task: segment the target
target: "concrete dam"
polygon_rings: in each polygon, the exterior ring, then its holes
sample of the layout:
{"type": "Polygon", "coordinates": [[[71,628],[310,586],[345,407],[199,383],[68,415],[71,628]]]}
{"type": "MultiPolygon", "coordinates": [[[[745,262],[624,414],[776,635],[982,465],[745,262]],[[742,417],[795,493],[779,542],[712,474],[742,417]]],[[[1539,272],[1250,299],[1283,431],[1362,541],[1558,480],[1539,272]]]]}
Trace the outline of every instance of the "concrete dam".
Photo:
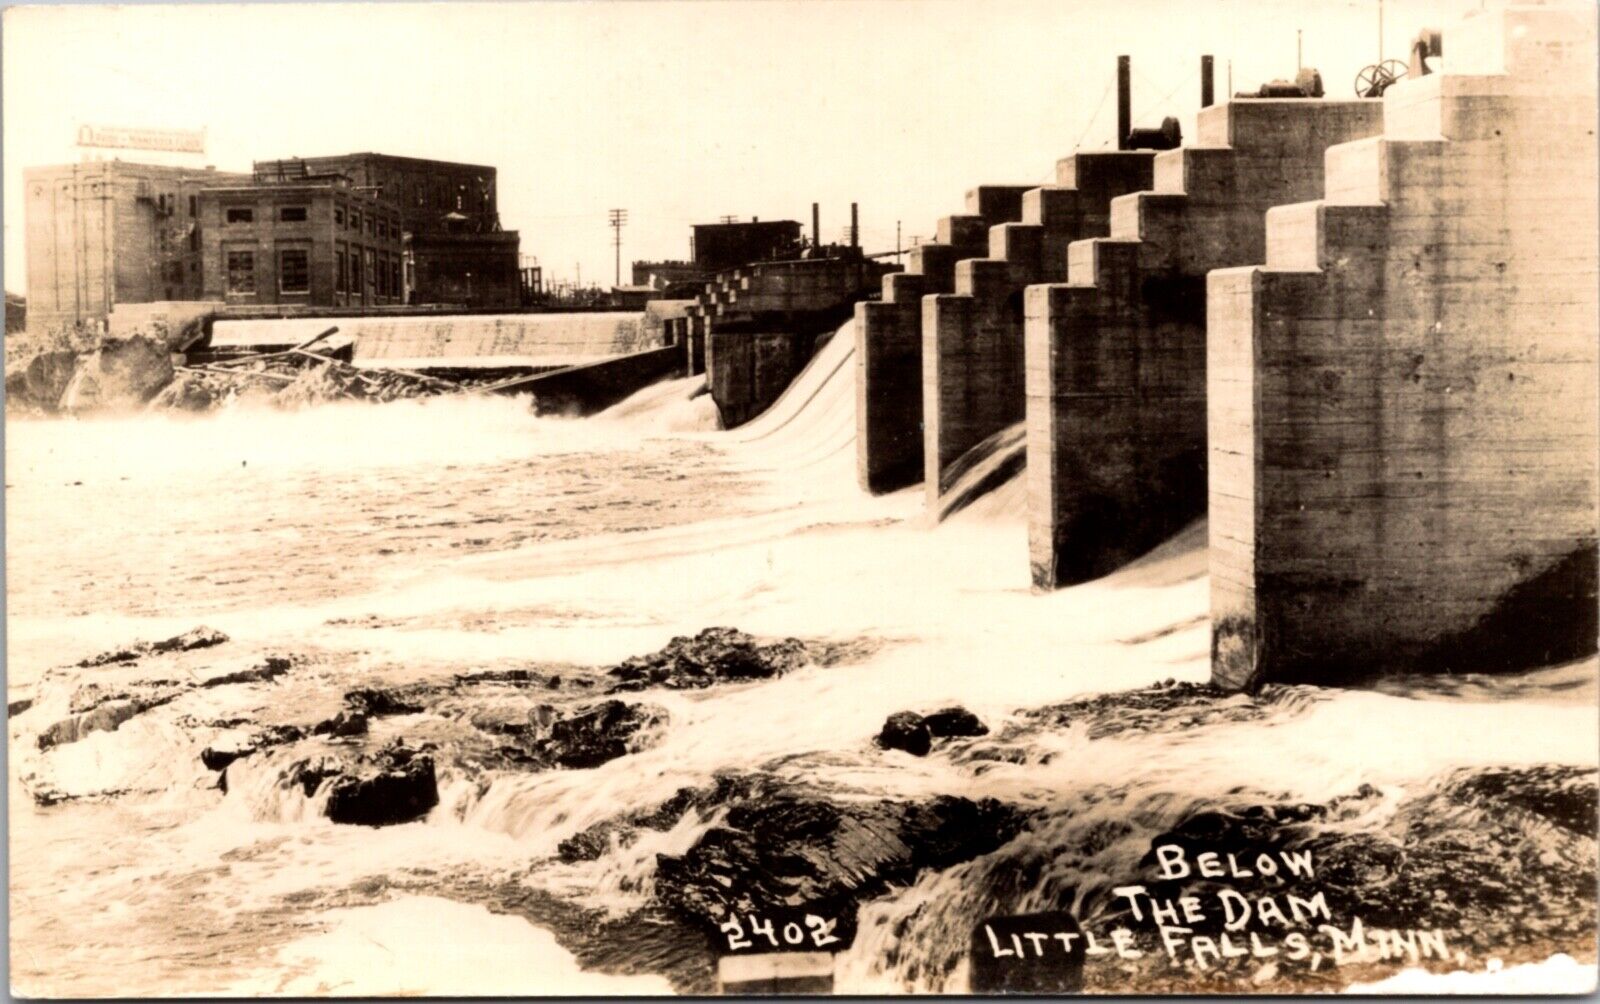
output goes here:
{"type": "MultiPolygon", "coordinates": [[[[1241,97],[1201,109],[1194,144],[1166,150],[1079,151],[1059,161],[1055,186],[976,185],[962,213],[938,220],[936,241],[911,249],[908,268],[881,276],[881,298],[856,297],[852,327],[858,482],[873,494],[920,487],[932,523],[1001,485],[1026,496],[1033,586],[1046,591],[1104,576],[1209,517],[1213,682],[1249,690],[1269,681],[1341,683],[1382,672],[1498,672],[1568,661],[1596,651],[1600,317],[1597,313],[1595,20],[1592,6],[1553,2],[1477,12],[1443,31],[1440,55],[1373,98],[1241,97]]],[[[684,325],[690,373],[707,344],[719,355],[772,353],[711,310],[684,325]]],[[[770,401],[748,366],[710,376],[719,400],[770,401]]]]}
{"type": "Polygon", "coordinates": [[[217,319],[213,325],[210,344],[213,349],[265,348],[301,343],[334,325],[353,342],[353,362],[397,367],[464,366],[498,367],[527,366],[546,368],[582,364],[661,346],[661,326],[643,312],[615,312],[534,314],[250,319],[217,319]]]}

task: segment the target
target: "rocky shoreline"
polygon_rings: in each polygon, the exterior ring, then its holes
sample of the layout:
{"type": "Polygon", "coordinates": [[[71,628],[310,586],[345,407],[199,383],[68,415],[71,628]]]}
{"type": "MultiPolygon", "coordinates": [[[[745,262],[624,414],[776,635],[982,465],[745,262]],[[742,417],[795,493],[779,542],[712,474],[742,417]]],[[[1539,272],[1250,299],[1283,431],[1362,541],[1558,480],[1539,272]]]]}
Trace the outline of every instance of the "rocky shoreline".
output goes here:
{"type": "MultiPolygon", "coordinates": [[[[954,988],[973,925],[1001,914],[1068,912],[1104,942],[1119,928],[1127,935],[1112,958],[1086,960],[1082,988],[1092,992],[1303,992],[1389,975],[1404,963],[1442,971],[1567,954],[1594,957],[1597,789],[1594,769],[1551,763],[1455,768],[1400,796],[1363,784],[1323,802],[1286,801],[1247,791],[1178,814],[1083,825],[1096,796],[1087,777],[1079,809],[956,795],[867,798],[756,765],[684,787],[659,804],[628,807],[561,840],[554,861],[578,868],[627,851],[643,838],[698,819],[697,836],[681,851],[657,854],[646,912],[680,988],[705,992],[706,967],[729,936],[749,938],[775,918],[816,919],[834,951],[849,950],[868,907],[957,868],[965,891],[948,916],[907,918],[950,932],[921,966],[926,983],[954,988]],[[1071,887],[1039,882],[1038,869],[1062,855],[1090,860],[1107,842],[1135,841],[1136,867],[1071,887]],[[1355,920],[1390,958],[1312,959],[1285,936],[1326,926],[1347,933],[1355,920]],[[1149,917],[1152,902],[1212,904],[1203,916],[1187,917],[1178,949],[1149,917]],[[1269,898],[1278,912],[1307,908],[1310,916],[1238,925],[1217,904],[1261,910],[1269,898]],[[1287,861],[1299,854],[1315,868],[1239,879],[1238,862],[1287,861]],[[1234,863],[1232,874],[1164,873],[1174,856],[1195,863],[1208,855],[1234,863]],[[1410,959],[1418,934],[1439,932],[1450,953],[1410,959]],[[1145,900],[1115,892],[1136,884],[1145,900]],[[1233,946],[1212,956],[1194,946],[1233,946]]],[[[862,646],[757,637],[719,626],[610,666],[494,669],[394,685],[375,683],[346,689],[326,715],[293,723],[245,718],[189,723],[212,734],[199,759],[226,799],[241,769],[268,770],[277,788],[299,793],[334,825],[382,827],[423,820],[440,805],[442,777],[589,770],[651,748],[674,727],[672,716],[647,693],[743,686],[858,655],[862,646]],[[429,716],[449,722],[453,739],[411,727],[429,716]]],[[[1022,711],[997,731],[960,707],[899,711],[862,742],[862,756],[938,758],[979,774],[993,761],[1012,761],[1033,734],[1080,727],[1092,742],[1255,720],[1324,699],[1314,688],[1267,688],[1258,695],[1223,694],[1203,685],[1168,683],[1022,711]]],[[[12,716],[28,715],[41,754],[110,731],[192,693],[218,688],[291,686],[308,661],[290,653],[223,661],[232,644],[224,634],[201,627],[169,639],[125,645],[75,663],[76,685],[12,703],[12,716]]],[[[503,895],[498,907],[562,920],[568,937],[614,924],[579,909],[503,895]]],[[[45,786],[32,789],[41,806],[71,800],[45,786]]]]}

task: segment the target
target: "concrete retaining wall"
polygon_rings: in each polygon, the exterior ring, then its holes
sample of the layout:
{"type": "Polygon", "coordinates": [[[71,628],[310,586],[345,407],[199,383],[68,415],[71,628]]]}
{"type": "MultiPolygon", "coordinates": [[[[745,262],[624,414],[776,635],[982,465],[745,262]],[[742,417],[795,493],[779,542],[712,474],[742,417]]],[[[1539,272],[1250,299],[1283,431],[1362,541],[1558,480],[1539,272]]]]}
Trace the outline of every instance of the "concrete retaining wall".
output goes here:
{"type": "Polygon", "coordinates": [[[1322,191],[1323,151],[1335,144],[1378,132],[1382,110],[1377,101],[1237,100],[1200,111],[1197,145],[1155,155],[1152,190],[1112,199],[1108,236],[1069,245],[1067,284],[1030,286],[1025,303],[1030,557],[1034,586],[1046,589],[1099,577],[1143,553],[1206,512],[1206,356],[1205,275],[1211,269],[1261,260],[1264,253],[1264,212],[1273,205],[1314,197],[1322,191]]]}
{"type": "Polygon", "coordinates": [[[1402,82],[1385,94],[1385,136],[1328,150],[1326,200],[1276,209],[1267,215],[1267,265],[1214,272],[1209,278],[1209,417],[1214,681],[1247,689],[1267,680],[1337,681],[1400,670],[1493,671],[1549,664],[1595,651],[1596,603],[1600,322],[1596,147],[1595,18],[1591,4],[1488,12],[1445,32],[1445,73],[1402,82]]]}

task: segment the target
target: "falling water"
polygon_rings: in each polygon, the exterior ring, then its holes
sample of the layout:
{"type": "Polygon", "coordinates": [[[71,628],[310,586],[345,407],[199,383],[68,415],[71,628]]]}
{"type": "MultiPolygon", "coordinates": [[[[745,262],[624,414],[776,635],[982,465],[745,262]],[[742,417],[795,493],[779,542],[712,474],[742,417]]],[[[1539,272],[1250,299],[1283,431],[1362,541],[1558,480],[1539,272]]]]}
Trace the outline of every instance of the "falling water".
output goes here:
{"type": "Polygon", "coordinates": [[[661,384],[593,420],[534,418],[525,401],[471,397],[282,411],[244,407],[192,420],[153,414],[106,420],[9,421],[6,451],[10,698],[34,703],[10,719],[13,981],[23,994],[666,992],[660,945],[620,934],[598,964],[562,918],[580,913],[614,933],[651,912],[657,854],[682,854],[723,817],[714,807],[576,864],[557,859],[562,840],[730,771],[759,769],[844,799],[996,798],[1029,811],[1034,823],[1003,847],[863,904],[856,943],[837,960],[840,991],[965,990],[967,936],[983,916],[1095,904],[1109,876],[1132,873],[1151,838],[1195,808],[1242,797],[1322,802],[1373,786],[1338,827],[1376,827],[1448,771],[1472,765],[1595,764],[1593,663],[1510,682],[1392,683],[1382,693],[1288,689],[1265,700],[1229,699],[1185,727],[1100,728],[1086,719],[1052,723],[1034,712],[1077,696],[1208,677],[1208,627],[1203,524],[1109,579],[1045,596],[1031,594],[1016,482],[935,529],[923,523],[918,491],[871,499],[854,489],[854,367],[848,330],[833,340],[773,410],[744,429],[721,434],[697,379],[661,384]],[[518,668],[598,680],[595,670],[712,624],[836,645],[849,656],[760,682],[630,695],[665,714],[648,747],[588,770],[480,769],[482,715],[528,713],[530,697],[489,689],[374,722],[368,740],[434,744],[441,800],[422,822],[373,829],[328,822],[322,799],[289,782],[292,766],[323,740],[265,751],[229,766],[225,795],[199,753],[250,723],[307,723],[334,713],[344,691],[518,668]],[[192,689],[111,729],[41,751],[37,740],[85,682],[125,680],[117,667],[71,668],[74,662],[134,640],[164,638],[203,624],[226,632],[227,645],[153,660],[138,673],[205,677],[276,654],[294,661],[288,675],[266,682],[192,689]],[[889,713],[963,704],[991,733],[920,759],[877,749],[870,740],[889,713]]]}

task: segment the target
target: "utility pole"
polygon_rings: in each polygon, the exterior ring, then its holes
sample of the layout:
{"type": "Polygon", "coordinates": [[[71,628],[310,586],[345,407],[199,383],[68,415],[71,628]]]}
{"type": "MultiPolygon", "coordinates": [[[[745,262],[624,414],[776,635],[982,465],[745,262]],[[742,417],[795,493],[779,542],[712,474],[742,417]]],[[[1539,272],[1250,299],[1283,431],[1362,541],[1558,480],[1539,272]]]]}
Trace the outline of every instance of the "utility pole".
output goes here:
{"type": "Polygon", "coordinates": [[[1303,67],[1302,30],[1297,28],[1297,74],[1303,67]]]}
{"type": "Polygon", "coordinates": [[[615,271],[614,285],[620,286],[620,261],[621,231],[627,220],[627,209],[610,209],[609,214],[609,225],[614,229],[615,271]]]}

